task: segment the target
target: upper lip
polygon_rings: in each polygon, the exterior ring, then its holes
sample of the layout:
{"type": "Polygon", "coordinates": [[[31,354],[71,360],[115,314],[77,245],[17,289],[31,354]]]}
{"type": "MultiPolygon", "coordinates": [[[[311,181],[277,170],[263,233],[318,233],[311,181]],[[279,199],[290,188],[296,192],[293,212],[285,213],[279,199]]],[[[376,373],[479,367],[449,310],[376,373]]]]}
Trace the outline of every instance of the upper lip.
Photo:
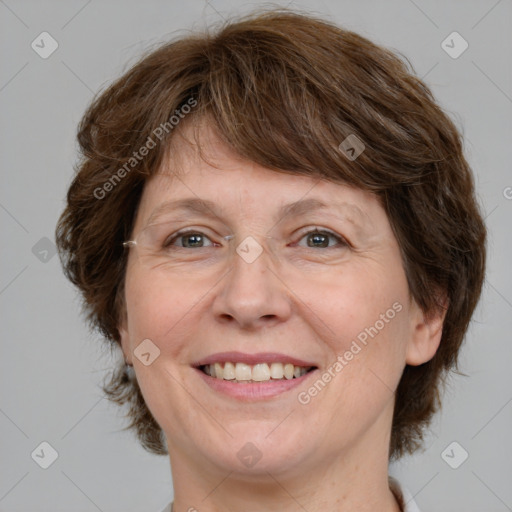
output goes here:
{"type": "Polygon", "coordinates": [[[271,352],[249,354],[235,351],[231,351],[229,352],[222,352],[213,354],[202,359],[192,364],[192,366],[197,367],[216,363],[235,362],[233,363],[240,362],[250,365],[254,365],[260,363],[274,363],[274,362],[286,364],[290,363],[296,366],[306,367],[317,366],[314,362],[304,360],[284,354],[271,352]]]}

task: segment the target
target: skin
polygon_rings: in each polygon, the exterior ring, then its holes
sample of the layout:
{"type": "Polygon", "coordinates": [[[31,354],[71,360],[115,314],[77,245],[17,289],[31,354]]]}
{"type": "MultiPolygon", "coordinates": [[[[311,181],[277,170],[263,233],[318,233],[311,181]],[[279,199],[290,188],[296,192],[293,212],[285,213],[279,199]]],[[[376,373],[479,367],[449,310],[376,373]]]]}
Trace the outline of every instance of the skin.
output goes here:
{"type": "MultiPolygon", "coordinates": [[[[229,511],[370,511],[395,512],[400,509],[388,485],[388,452],[395,392],[406,364],[419,365],[433,358],[440,342],[443,317],[426,317],[410,296],[399,248],[384,210],[372,193],[315,178],[275,172],[237,157],[204,122],[199,135],[208,163],[199,156],[195,145],[181,136],[173,138],[173,160],[168,159],[144,189],[133,232],[136,238],[158,206],[169,200],[194,197],[211,200],[221,208],[222,217],[181,216],[175,231],[191,226],[207,236],[205,244],[218,243],[219,247],[185,248],[167,260],[146,258],[140,247],[130,248],[125,287],[126,314],[119,328],[126,361],[133,365],[146,403],[167,437],[175,491],[174,512],[188,511],[192,506],[200,512],[229,511]],[[201,358],[223,351],[278,352],[315,362],[319,369],[296,388],[269,399],[244,402],[211,389],[191,365],[201,358]],[[298,402],[298,393],[308,390],[366,328],[372,326],[397,302],[402,308],[307,405],[298,402]],[[279,206],[305,198],[316,198],[331,205],[327,209],[276,219],[279,206]],[[308,247],[308,236],[301,233],[316,229],[333,231],[349,242],[338,246],[336,238],[329,238],[330,248],[308,247]],[[249,235],[265,248],[261,255],[249,264],[233,249],[249,235]],[[147,367],[132,353],[143,339],[151,339],[161,354],[147,367]],[[249,441],[257,448],[262,458],[252,467],[244,467],[236,453],[249,441]],[[235,240],[228,242],[220,237],[235,234],[235,240]]],[[[179,245],[190,240],[181,238],[174,242],[179,245]]],[[[188,140],[189,127],[181,129],[188,140]]]]}

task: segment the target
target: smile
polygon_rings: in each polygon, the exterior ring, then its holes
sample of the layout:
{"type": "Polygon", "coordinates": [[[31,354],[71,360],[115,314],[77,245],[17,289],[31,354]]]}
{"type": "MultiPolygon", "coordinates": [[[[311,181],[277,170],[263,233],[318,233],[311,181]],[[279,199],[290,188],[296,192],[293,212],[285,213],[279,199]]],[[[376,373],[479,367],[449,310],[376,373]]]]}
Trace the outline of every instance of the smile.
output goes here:
{"type": "Polygon", "coordinates": [[[191,365],[198,375],[208,387],[216,393],[239,400],[250,402],[274,398],[301,385],[315,373],[319,367],[316,361],[297,358],[288,354],[269,352],[261,352],[252,354],[236,351],[230,351],[213,354],[195,361],[191,365]]]}
{"type": "Polygon", "coordinates": [[[295,365],[291,363],[272,362],[270,365],[265,362],[252,365],[240,362],[230,362],[203,365],[198,368],[209,376],[218,379],[240,383],[246,383],[264,382],[274,380],[290,380],[299,378],[315,368],[312,366],[305,367],[295,365]]]}

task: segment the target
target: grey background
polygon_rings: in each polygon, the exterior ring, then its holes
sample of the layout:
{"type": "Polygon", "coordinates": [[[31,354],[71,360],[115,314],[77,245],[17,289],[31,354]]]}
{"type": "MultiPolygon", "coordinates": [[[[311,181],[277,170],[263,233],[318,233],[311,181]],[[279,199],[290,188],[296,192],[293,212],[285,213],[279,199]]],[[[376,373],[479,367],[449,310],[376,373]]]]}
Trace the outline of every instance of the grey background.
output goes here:
{"type": "MultiPolygon", "coordinates": [[[[158,511],[173,497],[168,458],[149,455],[139,447],[132,434],[119,431],[125,425],[120,411],[103,399],[98,385],[113,361],[97,336],[89,332],[80,315],[79,296],[63,276],[50,242],[53,232],[74,170],[76,125],[95,92],[115,78],[149,45],[262,4],[230,0],[146,1],[28,1],[0,0],[1,75],[0,80],[2,183],[0,198],[0,220],[2,229],[0,295],[2,347],[0,413],[1,450],[0,511],[67,511],[158,511]],[[31,453],[43,441],[50,442],[60,456],[46,471],[33,462],[31,453]],[[48,59],[42,59],[30,46],[42,31],[48,31],[60,46],[48,59]]],[[[461,356],[461,368],[470,378],[454,375],[449,381],[443,408],[426,440],[424,452],[403,460],[389,469],[411,490],[423,512],[501,512],[512,510],[512,446],[510,435],[512,422],[511,347],[512,288],[510,231],[512,207],[511,146],[512,92],[512,4],[510,0],[444,1],[397,0],[384,2],[370,1],[299,0],[289,4],[324,16],[375,41],[405,54],[464,132],[468,159],[473,167],[490,234],[488,280],[461,356]],[[469,42],[469,49],[454,60],[441,47],[441,42],[455,30],[469,42]],[[440,455],[451,442],[457,441],[470,455],[458,469],[452,469],[440,455]]],[[[452,458],[461,456],[457,447],[452,458]]]]}

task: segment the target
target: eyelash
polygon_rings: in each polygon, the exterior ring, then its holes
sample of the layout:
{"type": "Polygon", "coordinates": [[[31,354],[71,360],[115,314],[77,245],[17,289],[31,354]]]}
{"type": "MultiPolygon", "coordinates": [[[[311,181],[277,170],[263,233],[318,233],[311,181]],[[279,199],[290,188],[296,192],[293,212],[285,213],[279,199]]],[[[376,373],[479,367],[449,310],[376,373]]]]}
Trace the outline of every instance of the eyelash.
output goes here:
{"type": "MultiPolygon", "coordinates": [[[[173,242],[187,235],[198,234],[207,238],[214,243],[207,235],[198,230],[194,229],[184,229],[186,230],[179,231],[170,237],[168,237],[164,243],[164,247],[168,249],[173,246],[173,242]]],[[[299,241],[308,235],[313,233],[320,234],[332,237],[336,239],[339,245],[344,246],[349,246],[348,242],[344,238],[337,234],[329,230],[317,228],[317,227],[309,231],[303,232],[300,236],[299,241]]],[[[328,246],[323,249],[331,249],[336,248],[336,246],[328,246]]],[[[190,249],[185,247],[177,247],[180,249],[190,249]]],[[[307,247],[310,249],[316,249],[313,247],[307,247]]],[[[199,249],[206,248],[204,247],[199,247],[199,249]]]]}

